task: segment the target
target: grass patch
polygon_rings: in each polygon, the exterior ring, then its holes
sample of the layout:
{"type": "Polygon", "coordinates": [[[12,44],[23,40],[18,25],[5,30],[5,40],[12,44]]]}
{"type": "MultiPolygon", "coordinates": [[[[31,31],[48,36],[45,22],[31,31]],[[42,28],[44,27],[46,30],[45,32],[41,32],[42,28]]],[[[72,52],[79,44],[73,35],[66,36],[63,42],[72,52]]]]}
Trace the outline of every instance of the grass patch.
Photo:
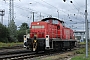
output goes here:
{"type": "Polygon", "coordinates": [[[85,48],[81,48],[81,49],[75,51],[76,54],[84,54],[85,52],[85,48]]]}
{"type": "Polygon", "coordinates": [[[78,44],[87,44],[85,42],[81,42],[78,44]]]}
{"type": "Polygon", "coordinates": [[[89,47],[88,51],[89,53],[87,59],[86,57],[86,53],[85,55],[86,49],[85,48],[81,48],[81,49],[75,51],[75,53],[78,55],[74,57],[70,60],[90,60],[90,43],[89,41],[88,47],[89,47]]]}
{"type": "Polygon", "coordinates": [[[89,55],[87,59],[85,56],[85,54],[80,54],[82,55],[78,55],[71,59],[72,60],[90,60],[90,56],[89,55]]]}
{"type": "Polygon", "coordinates": [[[4,43],[0,42],[0,48],[3,47],[11,47],[19,45],[23,45],[23,42],[13,43],[4,43]]]}

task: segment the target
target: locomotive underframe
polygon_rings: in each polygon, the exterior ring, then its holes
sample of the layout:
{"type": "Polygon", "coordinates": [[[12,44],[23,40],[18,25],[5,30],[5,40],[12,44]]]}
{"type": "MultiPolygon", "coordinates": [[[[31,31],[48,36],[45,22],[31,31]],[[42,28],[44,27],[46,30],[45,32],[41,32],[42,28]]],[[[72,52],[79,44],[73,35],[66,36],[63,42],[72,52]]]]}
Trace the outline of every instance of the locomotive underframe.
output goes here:
{"type": "Polygon", "coordinates": [[[64,49],[65,50],[70,49],[70,50],[75,47],[75,44],[76,40],[62,40],[57,38],[49,39],[49,46],[51,47],[46,47],[45,40],[47,39],[43,38],[37,38],[35,41],[36,41],[35,43],[33,38],[32,39],[28,39],[27,42],[27,48],[31,50],[32,51],[39,51],[52,50],[50,49],[55,50],[63,50],[64,49]]]}

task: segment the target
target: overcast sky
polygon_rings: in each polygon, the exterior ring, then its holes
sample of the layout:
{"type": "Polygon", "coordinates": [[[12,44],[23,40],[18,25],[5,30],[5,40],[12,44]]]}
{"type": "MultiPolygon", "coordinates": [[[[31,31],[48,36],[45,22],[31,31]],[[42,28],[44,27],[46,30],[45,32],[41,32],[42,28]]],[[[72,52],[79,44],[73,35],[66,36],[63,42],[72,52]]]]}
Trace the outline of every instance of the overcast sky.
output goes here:
{"type": "MultiPolygon", "coordinates": [[[[85,30],[85,22],[84,24],[85,20],[84,16],[85,6],[85,0],[67,0],[66,2],[63,2],[63,0],[14,0],[14,18],[15,18],[14,20],[17,26],[19,26],[24,22],[28,23],[30,26],[30,24],[32,21],[32,13],[30,12],[35,12],[35,21],[40,21],[41,19],[46,17],[52,15],[52,17],[58,18],[58,12],[59,14],[59,19],[64,21],[66,26],[69,27],[70,27],[75,30],[85,30]],[[72,3],[70,3],[70,1],[74,2],[72,3]],[[40,14],[41,12],[41,16],[40,18],[40,14]]],[[[6,0],[6,2],[2,0],[0,0],[0,9],[5,9],[4,24],[4,25],[8,25],[9,15],[9,0],[6,0]]],[[[90,4],[90,0],[88,0],[88,6],[87,4],[88,8],[88,19],[90,22],[89,18],[90,19],[90,18],[89,16],[90,16],[89,12],[90,14],[90,6],[89,8],[90,4]]],[[[1,15],[0,17],[0,22],[1,20],[1,15]]]]}

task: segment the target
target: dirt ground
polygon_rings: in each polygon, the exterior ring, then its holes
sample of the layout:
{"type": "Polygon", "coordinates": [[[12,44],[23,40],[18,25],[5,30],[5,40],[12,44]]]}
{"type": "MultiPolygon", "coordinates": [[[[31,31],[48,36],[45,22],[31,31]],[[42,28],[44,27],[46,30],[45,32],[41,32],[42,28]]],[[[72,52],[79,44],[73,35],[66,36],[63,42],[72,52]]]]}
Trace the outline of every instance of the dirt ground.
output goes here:
{"type": "Polygon", "coordinates": [[[69,60],[74,56],[76,55],[73,51],[72,52],[68,52],[61,54],[56,54],[48,56],[42,56],[30,59],[33,60],[69,60]]]}

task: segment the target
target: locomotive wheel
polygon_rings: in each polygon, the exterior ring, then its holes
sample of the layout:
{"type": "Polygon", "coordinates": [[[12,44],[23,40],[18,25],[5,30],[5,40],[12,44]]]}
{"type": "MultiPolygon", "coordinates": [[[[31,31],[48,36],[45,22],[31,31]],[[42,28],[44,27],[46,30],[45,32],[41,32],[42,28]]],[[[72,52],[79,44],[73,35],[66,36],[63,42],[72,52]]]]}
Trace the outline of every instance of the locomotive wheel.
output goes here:
{"type": "Polygon", "coordinates": [[[66,51],[69,49],[65,48],[65,52],[66,51]]]}
{"type": "Polygon", "coordinates": [[[34,46],[30,47],[30,51],[33,51],[33,47],[34,46]]]}
{"type": "Polygon", "coordinates": [[[29,50],[29,47],[26,47],[27,50],[29,50]]]}

